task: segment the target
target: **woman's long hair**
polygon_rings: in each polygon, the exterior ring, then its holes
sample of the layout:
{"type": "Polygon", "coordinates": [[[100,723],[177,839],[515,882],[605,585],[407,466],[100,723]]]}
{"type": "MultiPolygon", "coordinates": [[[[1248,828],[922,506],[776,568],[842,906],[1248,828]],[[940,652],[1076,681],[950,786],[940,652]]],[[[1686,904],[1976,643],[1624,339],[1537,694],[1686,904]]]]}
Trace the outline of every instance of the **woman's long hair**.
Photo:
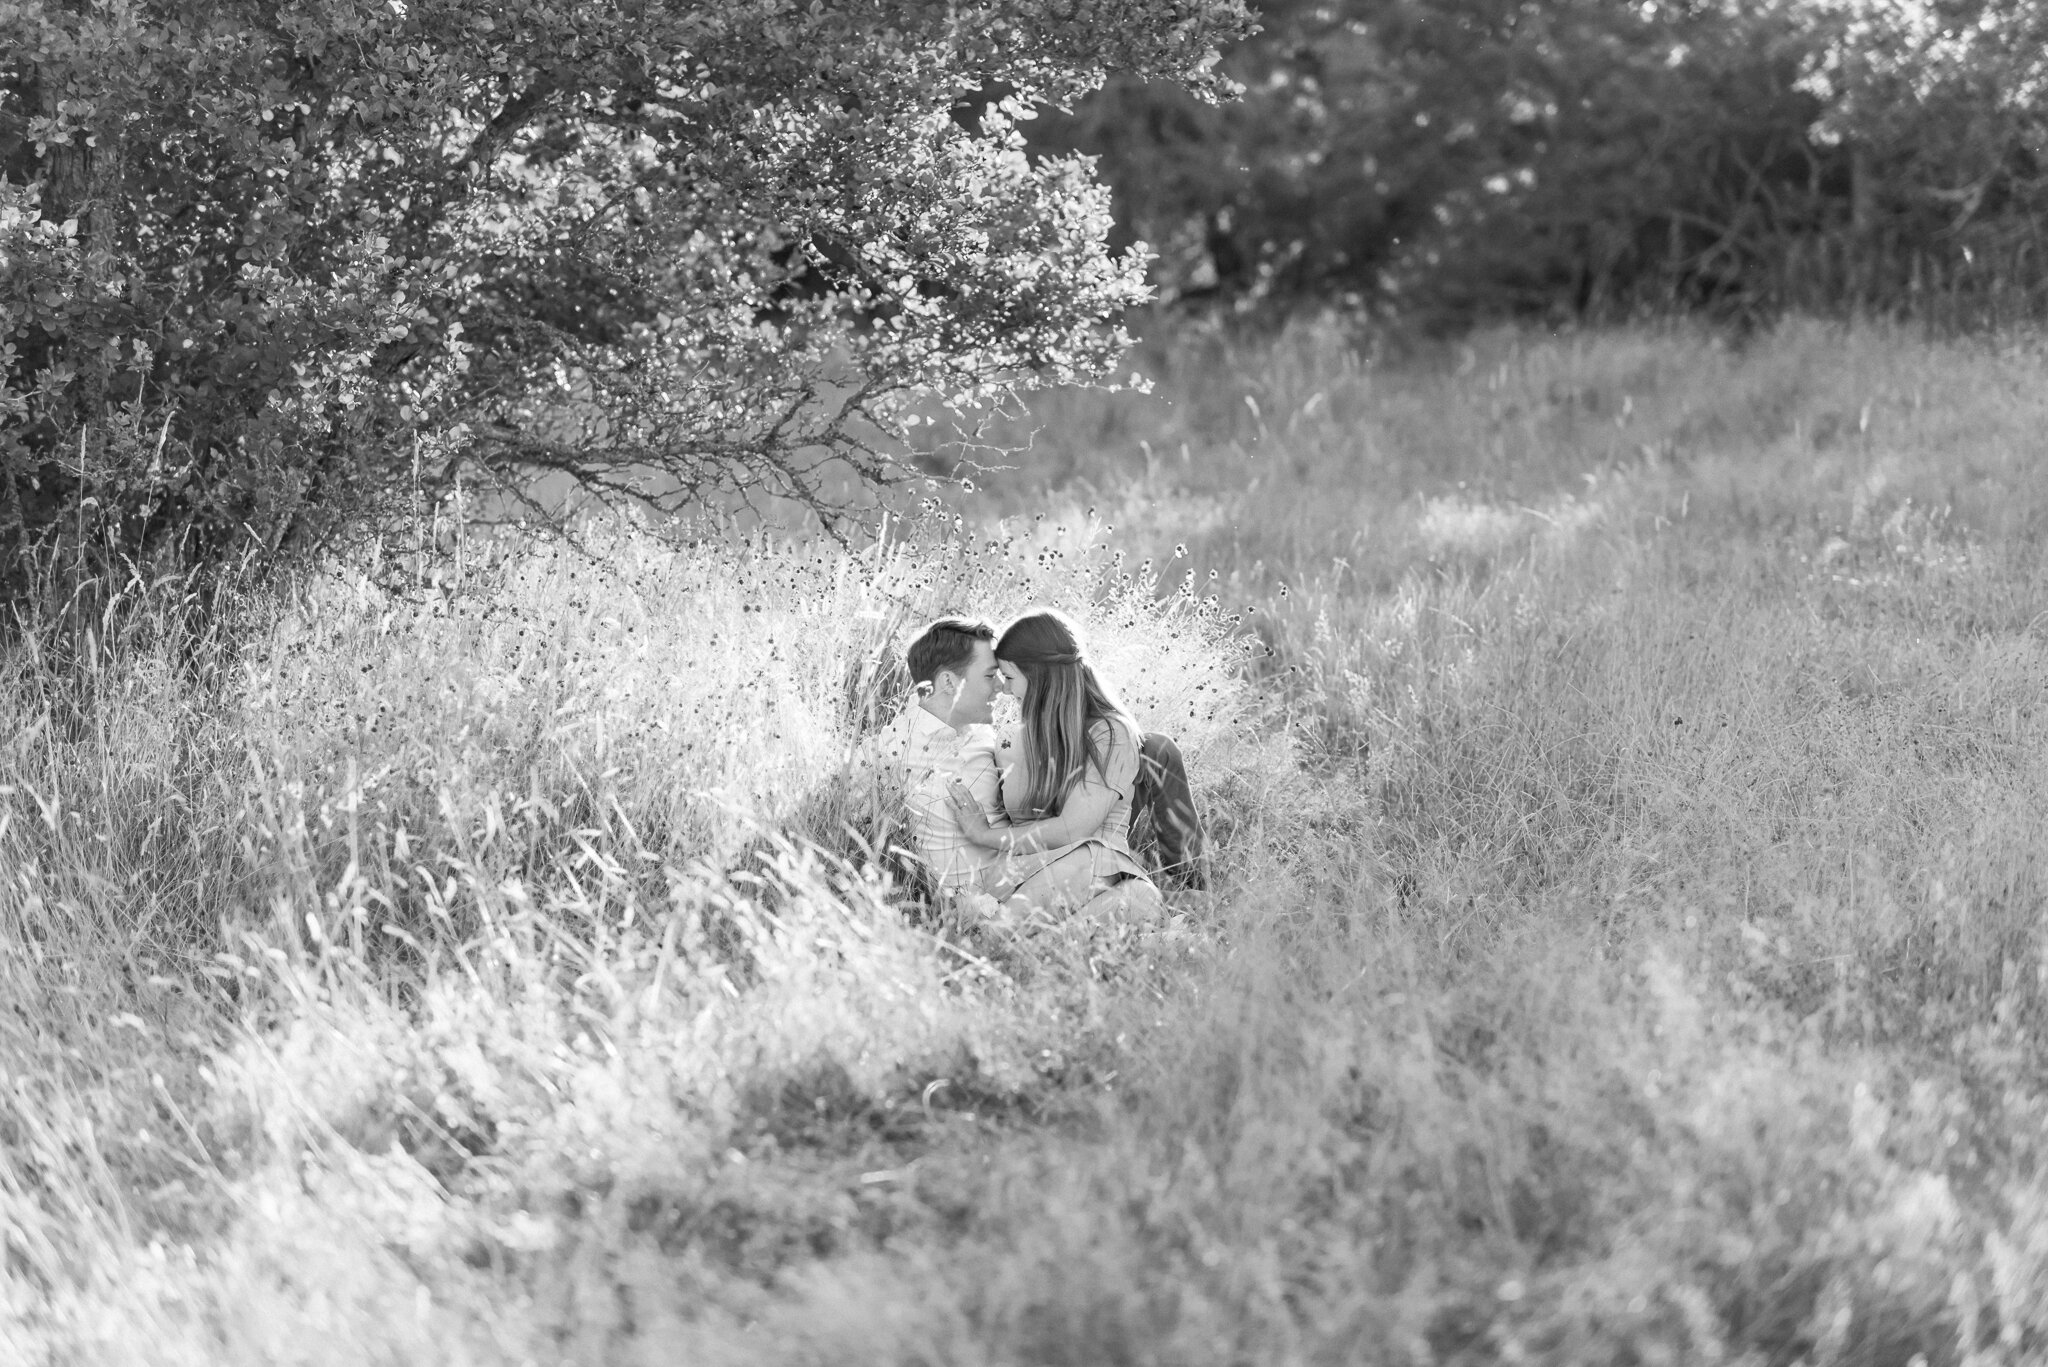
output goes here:
{"type": "Polygon", "coordinates": [[[1109,751],[1090,734],[1097,721],[1129,723],[1129,716],[1099,680],[1086,660],[1076,628],[1062,615],[1049,609],[1036,609],[1017,618],[1006,627],[993,648],[997,660],[1018,666],[1028,684],[1022,712],[1028,745],[1027,806],[1041,816],[1056,816],[1090,763],[1106,777],[1109,751]]]}

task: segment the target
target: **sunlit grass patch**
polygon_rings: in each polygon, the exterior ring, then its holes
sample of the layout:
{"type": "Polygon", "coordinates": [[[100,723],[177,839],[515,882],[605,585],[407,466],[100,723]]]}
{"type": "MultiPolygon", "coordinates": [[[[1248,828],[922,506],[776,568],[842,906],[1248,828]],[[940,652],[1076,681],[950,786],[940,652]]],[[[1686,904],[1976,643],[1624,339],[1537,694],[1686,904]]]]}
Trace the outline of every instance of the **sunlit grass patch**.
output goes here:
{"type": "MultiPolygon", "coordinates": [[[[1152,972],[1147,945],[1074,926],[1012,938],[992,963],[966,926],[914,928],[875,829],[846,768],[859,737],[903,703],[885,661],[927,616],[1052,603],[1073,612],[1139,717],[1176,734],[1204,793],[1285,759],[1285,743],[1263,735],[1215,603],[1168,596],[1077,528],[968,534],[928,521],[853,555],[834,543],[705,538],[665,543],[629,527],[589,530],[580,546],[470,541],[430,579],[342,564],[242,613],[232,654],[200,684],[170,644],[103,655],[84,726],[59,735],[34,655],[17,651],[4,815],[6,968],[22,1018],[6,1066],[24,1070],[8,1111],[9,1294],[50,1307],[18,1322],[24,1345],[132,1358],[160,1339],[166,1352],[273,1361],[294,1351],[268,1324],[316,1293],[333,1335],[308,1361],[524,1340],[474,1299],[573,1273],[550,1250],[618,1237],[645,1211],[691,1203],[732,1153],[816,1145],[834,1127],[884,1171],[959,1117],[1005,1119],[1092,1065],[1106,983],[1152,972]],[[351,1267],[327,1292],[289,1265],[298,1237],[351,1267]],[[159,1267],[133,1250],[167,1239],[190,1253],[159,1267]],[[386,1299],[429,1310],[380,1321],[386,1299]]],[[[743,1252],[706,1274],[736,1297],[782,1265],[743,1252]]],[[[828,1212],[821,1227],[848,1250],[869,1237],[828,1212]]],[[[747,1217],[773,1245],[785,1219],[767,1207],[747,1217]]],[[[581,1313],[555,1304],[536,1323],[581,1313]]]]}

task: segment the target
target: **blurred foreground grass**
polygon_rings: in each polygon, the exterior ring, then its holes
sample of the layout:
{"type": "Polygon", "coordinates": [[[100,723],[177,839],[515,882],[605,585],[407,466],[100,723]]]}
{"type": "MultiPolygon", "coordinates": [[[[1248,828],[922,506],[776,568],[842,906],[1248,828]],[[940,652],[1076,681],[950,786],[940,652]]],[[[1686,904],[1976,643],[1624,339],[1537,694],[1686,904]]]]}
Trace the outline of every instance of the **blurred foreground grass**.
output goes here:
{"type": "Polygon", "coordinates": [[[1314,327],[1256,346],[1187,333],[1143,356],[1153,395],[1068,395],[1038,405],[1032,458],[868,551],[711,538],[673,551],[622,531],[602,554],[472,543],[423,574],[341,568],[237,613],[230,640],[193,636],[170,586],[139,585],[92,629],[38,623],[0,670],[0,1360],[29,1362],[2026,1363],[2048,1354],[2048,1011],[2042,873],[2048,392],[2039,351],[1794,325],[1739,349],[1687,332],[1482,337],[1440,356],[1371,363],[1314,327]],[[1147,721],[1181,735],[1217,839],[1218,884],[1162,929],[962,927],[907,914],[831,778],[880,687],[870,662],[921,615],[1046,600],[1083,613],[1110,676],[1147,721]]]}

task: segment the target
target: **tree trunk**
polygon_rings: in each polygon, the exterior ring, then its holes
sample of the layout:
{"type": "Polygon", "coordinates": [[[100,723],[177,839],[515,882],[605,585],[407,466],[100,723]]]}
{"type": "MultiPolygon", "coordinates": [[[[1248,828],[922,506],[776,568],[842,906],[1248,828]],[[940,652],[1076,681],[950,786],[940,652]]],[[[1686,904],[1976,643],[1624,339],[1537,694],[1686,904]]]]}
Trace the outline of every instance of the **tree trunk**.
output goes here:
{"type": "Polygon", "coordinates": [[[1859,241],[1866,240],[1875,229],[1876,212],[1875,197],[1876,181],[1869,149],[1860,142],[1852,142],[1850,148],[1851,200],[1851,230],[1859,241]]]}

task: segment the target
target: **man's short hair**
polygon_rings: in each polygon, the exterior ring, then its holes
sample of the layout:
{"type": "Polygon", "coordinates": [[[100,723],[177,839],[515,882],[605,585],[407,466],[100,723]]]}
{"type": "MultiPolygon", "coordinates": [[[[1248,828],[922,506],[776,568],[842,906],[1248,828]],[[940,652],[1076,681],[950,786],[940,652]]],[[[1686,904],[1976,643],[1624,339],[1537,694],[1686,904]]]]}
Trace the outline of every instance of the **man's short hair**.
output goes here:
{"type": "Polygon", "coordinates": [[[982,641],[993,642],[996,638],[995,628],[985,621],[955,617],[945,617],[932,622],[911,643],[906,652],[906,663],[914,684],[933,683],[938,672],[948,669],[964,673],[964,667],[972,659],[976,643],[982,641]]]}

